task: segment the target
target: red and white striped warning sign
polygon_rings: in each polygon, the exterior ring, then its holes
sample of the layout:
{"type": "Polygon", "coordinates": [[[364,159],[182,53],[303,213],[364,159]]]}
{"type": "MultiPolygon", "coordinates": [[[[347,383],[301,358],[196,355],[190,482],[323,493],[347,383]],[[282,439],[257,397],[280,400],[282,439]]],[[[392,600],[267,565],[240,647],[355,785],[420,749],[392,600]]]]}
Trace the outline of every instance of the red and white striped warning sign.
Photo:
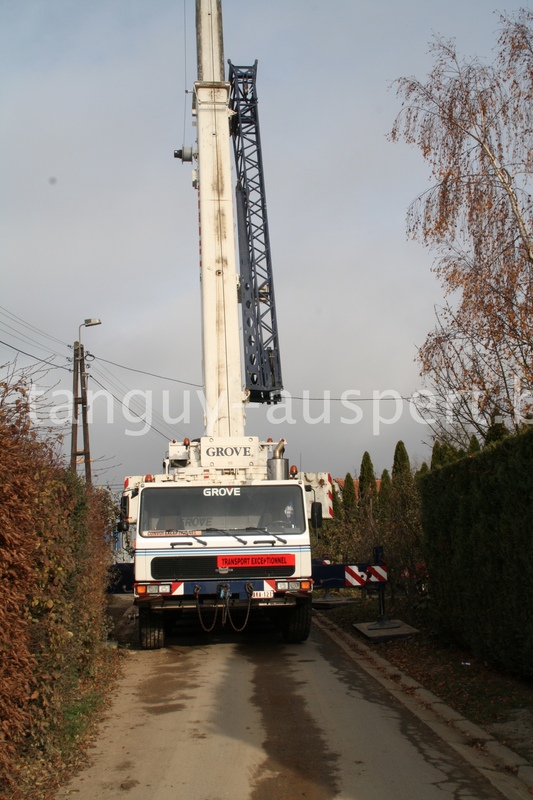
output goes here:
{"type": "Polygon", "coordinates": [[[386,566],[369,565],[367,569],[368,579],[369,582],[385,582],[388,580],[387,575],[387,570],[386,566]]]}
{"type": "Polygon", "coordinates": [[[345,565],[345,584],[347,587],[360,586],[364,586],[367,580],[367,573],[364,571],[359,569],[358,565],[345,565]]]}

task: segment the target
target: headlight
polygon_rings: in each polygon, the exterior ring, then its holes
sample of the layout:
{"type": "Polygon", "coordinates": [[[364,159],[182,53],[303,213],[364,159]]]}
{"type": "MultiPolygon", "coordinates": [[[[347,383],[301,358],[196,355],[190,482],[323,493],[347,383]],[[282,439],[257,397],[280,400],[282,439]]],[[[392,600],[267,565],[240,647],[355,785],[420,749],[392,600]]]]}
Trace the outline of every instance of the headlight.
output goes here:
{"type": "Polygon", "coordinates": [[[170,594],[171,590],[171,586],[162,584],[149,584],[147,587],[147,594],[170,594]]]}
{"type": "Polygon", "coordinates": [[[312,582],[309,580],[301,580],[296,581],[276,581],[276,591],[283,592],[291,591],[306,592],[312,590],[312,582]]]}

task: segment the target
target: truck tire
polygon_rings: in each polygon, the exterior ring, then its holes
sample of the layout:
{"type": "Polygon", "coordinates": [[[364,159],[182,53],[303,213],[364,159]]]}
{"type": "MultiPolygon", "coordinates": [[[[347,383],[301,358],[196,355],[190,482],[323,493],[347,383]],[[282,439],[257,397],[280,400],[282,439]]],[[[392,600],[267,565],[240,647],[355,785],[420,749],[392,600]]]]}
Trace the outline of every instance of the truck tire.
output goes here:
{"type": "Polygon", "coordinates": [[[311,626],[312,610],[311,600],[309,599],[297,604],[296,606],[285,611],[281,626],[281,630],[284,641],[288,643],[298,643],[307,640],[309,635],[311,626]]]}
{"type": "Polygon", "coordinates": [[[146,650],[160,649],[164,646],[165,634],[163,614],[154,612],[150,609],[139,609],[139,640],[141,649],[146,650]]]}

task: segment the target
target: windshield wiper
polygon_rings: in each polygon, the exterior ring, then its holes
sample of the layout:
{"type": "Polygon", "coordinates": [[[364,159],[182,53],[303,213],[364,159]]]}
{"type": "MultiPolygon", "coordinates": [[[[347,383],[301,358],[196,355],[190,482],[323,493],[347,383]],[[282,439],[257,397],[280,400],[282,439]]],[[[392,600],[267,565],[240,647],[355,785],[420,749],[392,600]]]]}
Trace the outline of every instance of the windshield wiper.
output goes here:
{"type": "MultiPolygon", "coordinates": [[[[254,533],[259,533],[268,535],[272,536],[276,539],[284,544],[287,544],[287,540],[277,534],[270,531],[266,528],[248,527],[244,529],[239,529],[247,532],[254,533]]],[[[253,544],[264,544],[262,543],[275,544],[269,540],[256,540],[253,544]]]]}
{"type": "Polygon", "coordinates": [[[238,536],[234,533],[229,532],[229,536],[230,535],[241,543],[245,545],[249,544],[248,543],[247,540],[244,539],[238,536]]]}
{"type": "MultiPolygon", "coordinates": [[[[228,529],[228,532],[233,531],[238,531],[244,533],[255,533],[266,534],[271,535],[278,539],[284,543],[287,541],[275,535],[277,534],[271,534],[266,528],[262,528],[251,526],[249,526],[245,528],[236,528],[228,529]]],[[[270,540],[266,540],[262,541],[256,540],[254,544],[262,543],[275,544],[270,540]]],[[[244,543],[248,543],[243,540],[236,536],[234,536],[244,543]]],[[[229,535],[235,535],[234,533],[229,535]]]]}
{"type": "MultiPolygon", "coordinates": [[[[233,528],[229,529],[215,528],[208,528],[204,529],[204,533],[225,533],[237,539],[241,544],[247,544],[248,542],[237,535],[235,532],[244,533],[257,533],[269,535],[284,544],[287,544],[287,540],[277,534],[270,531],[266,528],[262,528],[251,526],[243,528],[233,528]]],[[[274,544],[273,540],[256,540],[253,544],[274,544]]]]}
{"type": "Polygon", "coordinates": [[[272,536],[279,541],[285,544],[287,544],[287,540],[284,538],[278,535],[277,534],[267,530],[266,532],[267,534],[272,536]]]}
{"type": "MultiPolygon", "coordinates": [[[[287,540],[273,532],[268,530],[266,527],[262,528],[250,526],[242,529],[237,528],[232,530],[238,530],[243,532],[258,533],[270,535],[279,541],[285,544],[287,543],[287,540]]],[[[254,544],[261,543],[272,543],[266,540],[264,541],[255,541],[254,544]]]]}
{"type": "Polygon", "coordinates": [[[220,533],[227,534],[238,540],[241,544],[247,545],[248,543],[247,541],[241,538],[231,531],[235,530],[243,530],[239,528],[232,529],[212,528],[208,528],[203,532],[209,532],[211,533],[216,532],[220,533]]]}
{"type": "Polygon", "coordinates": [[[184,545],[187,546],[191,546],[194,542],[198,542],[204,546],[207,546],[207,542],[196,536],[192,537],[183,537],[185,539],[170,543],[171,548],[184,545]]]}

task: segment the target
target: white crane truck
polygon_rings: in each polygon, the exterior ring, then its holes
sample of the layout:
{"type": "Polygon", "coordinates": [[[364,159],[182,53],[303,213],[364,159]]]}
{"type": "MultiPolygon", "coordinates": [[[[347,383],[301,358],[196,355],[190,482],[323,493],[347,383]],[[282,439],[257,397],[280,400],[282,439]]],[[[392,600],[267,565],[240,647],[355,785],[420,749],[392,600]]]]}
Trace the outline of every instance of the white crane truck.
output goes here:
{"type": "MultiPolygon", "coordinates": [[[[309,525],[306,510],[305,483],[284,456],[285,441],[263,441],[245,434],[245,407],[248,402],[278,402],[282,388],[255,90],[256,65],[242,68],[230,64],[230,80],[224,78],[221,0],[196,0],[198,79],[194,85],[193,115],[197,126],[197,146],[174,152],[183,161],[197,162],[192,185],[198,189],[199,206],[205,431],[199,438],[170,442],[163,473],[126,477],[122,501],[122,528],[134,531],[134,602],[138,609],[140,645],[144,650],[163,647],[166,632],[181,612],[196,613],[204,630],[212,631],[218,621],[243,631],[256,608],[270,609],[286,641],[299,642],[308,638],[311,622],[312,569],[309,525]],[[236,205],[233,198],[231,156],[232,140],[237,172],[236,205]],[[238,277],[234,226],[236,207],[239,237],[240,273],[238,277]],[[243,355],[239,322],[239,302],[242,308],[243,355]]],[[[313,528],[320,522],[320,503],[313,504],[313,528]]]]}

